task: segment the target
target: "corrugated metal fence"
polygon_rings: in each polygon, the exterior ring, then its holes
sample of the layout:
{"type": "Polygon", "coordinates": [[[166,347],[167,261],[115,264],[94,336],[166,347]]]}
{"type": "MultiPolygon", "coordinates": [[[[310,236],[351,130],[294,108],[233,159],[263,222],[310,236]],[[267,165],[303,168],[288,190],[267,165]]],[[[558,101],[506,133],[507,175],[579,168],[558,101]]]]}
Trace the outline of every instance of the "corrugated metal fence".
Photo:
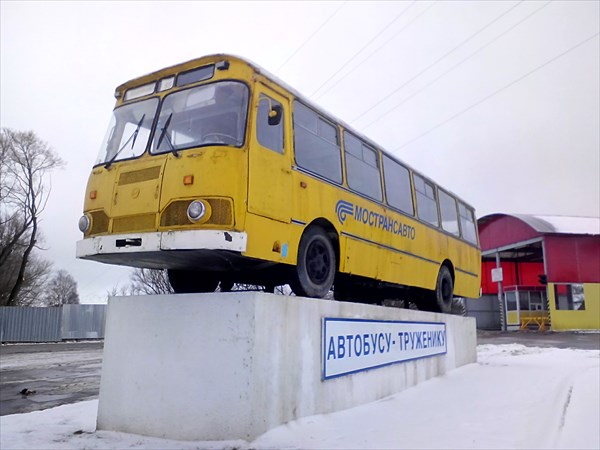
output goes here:
{"type": "Polygon", "coordinates": [[[0,342],[54,342],[71,339],[99,339],[104,338],[104,331],[106,311],[106,305],[66,305],[59,307],[0,307],[0,342]]]}
{"type": "Polygon", "coordinates": [[[501,319],[498,299],[497,296],[489,295],[487,296],[483,296],[477,299],[466,299],[466,304],[467,316],[475,317],[476,321],[476,325],[478,329],[491,330],[501,330],[501,319]]]}
{"type": "Polygon", "coordinates": [[[104,338],[104,332],[106,312],[107,305],[64,305],[62,308],[62,331],[61,335],[62,339],[91,339],[104,338]]]}

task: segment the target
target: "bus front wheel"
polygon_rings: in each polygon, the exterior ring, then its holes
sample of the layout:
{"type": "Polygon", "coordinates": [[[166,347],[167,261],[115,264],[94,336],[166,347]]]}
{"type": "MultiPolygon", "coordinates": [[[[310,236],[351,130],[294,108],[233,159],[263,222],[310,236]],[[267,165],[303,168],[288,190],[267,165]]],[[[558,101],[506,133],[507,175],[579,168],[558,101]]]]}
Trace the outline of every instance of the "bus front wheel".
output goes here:
{"type": "Polygon", "coordinates": [[[208,273],[194,271],[178,270],[169,269],[167,272],[168,274],[169,281],[175,293],[205,293],[214,292],[220,282],[212,275],[208,273]]]}
{"type": "Polygon", "coordinates": [[[307,229],[301,239],[298,252],[298,258],[295,273],[291,283],[292,289],[297,296],[311,297],[316,298],[322,298],[326,296],[332,287],[335,278],[337,263],[334,248],[329,238],[324,230],[316,225],[307,229]]]}

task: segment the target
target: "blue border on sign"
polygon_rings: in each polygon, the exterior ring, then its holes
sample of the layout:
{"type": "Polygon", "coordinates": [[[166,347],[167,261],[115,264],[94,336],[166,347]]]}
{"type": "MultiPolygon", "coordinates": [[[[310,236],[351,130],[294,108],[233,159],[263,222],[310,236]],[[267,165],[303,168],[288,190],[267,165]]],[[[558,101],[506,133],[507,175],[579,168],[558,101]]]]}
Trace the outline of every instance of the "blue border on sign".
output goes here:
{"type": "Polygon", "coordinates": [[[323,359],[322,370],[322,381],[341,377],[370,370],[393,365],[416,360],[429,358],[447,354],[447,339],[448,339],[446,323],[444,322],[407,321],[383,320],[371,319],[339,318],[323,317],[322,338],[322,355],[323,359]],[[364,368],[329,376],[325,376],[326,370],[326,349],[327,323],[329,322],[352,322],[400,324],[414,324],[437,325],[443,325],[446,338],[444,344],[444,351],[439,353],[418,357],[399,360],[364,368]]]}

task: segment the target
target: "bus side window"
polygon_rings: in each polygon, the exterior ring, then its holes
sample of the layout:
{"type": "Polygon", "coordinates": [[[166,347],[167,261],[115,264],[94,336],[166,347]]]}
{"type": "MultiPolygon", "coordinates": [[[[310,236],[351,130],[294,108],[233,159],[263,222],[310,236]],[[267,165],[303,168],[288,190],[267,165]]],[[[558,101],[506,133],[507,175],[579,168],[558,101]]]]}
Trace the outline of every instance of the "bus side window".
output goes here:
{"type": "Polygon", "coordinates": [[[373,149],[367,146],[357,138],[347,132],[344,132],[344,142],[345,156],[348,184],[350,188],[373,199],[381,201],[382,199],[381,179],[379,171],[378,158],[377,152],[373,149]]]}
{"type": "Polygon", "coordinates": [[[442,222],[442,228],[447,231],[457,236],[459,235],[458,215],[457,210],[457,204],[455,198],[443,191],[438,189],[438,193],[440,204],[440,210],[442,222]]]}
{"type": "Polygon", "coordinates": [[[473,211],[463,204],[459,202],[459,208],[460,222],[462,233],[462,237],[468,242],[475,244],[477,244],[477,233],[473,211]]]}
{"type": "Polygon", "coordinates": [[[434,186],[417,174],[413,174],[413,176],[416,194],[416,198],[418,217],[423,220],[437,227],[439,223],[435,190],[434,186]]]}
{"type": "Polygon", "coordinates": [[[284,152],[284,126],[283,109],[281,103],[261,93],[259,100],[256,122],[256,127],[257,139],[260,145],[281,154],[284,152]],[[269,121],[269,115],[271,111],[279,110],[280,121],[269,121]]]}
{"type": "Polygon", "coordinates": [[[342,183],[341,156],[340,141],[337,127],[307,107],[295,100],[293,118],[295,159],[297,164],[301,167],[337,183],[342,183]]]}
{"type": "Polygon", "coordinates": [[[389,205],[414,217],[414,208],[411,185],[410,178],[410,174],[407,168],[401,165],[392,159],[384,155],[383,158],[383,164],[385,187],[387,201],[389,205]]]}

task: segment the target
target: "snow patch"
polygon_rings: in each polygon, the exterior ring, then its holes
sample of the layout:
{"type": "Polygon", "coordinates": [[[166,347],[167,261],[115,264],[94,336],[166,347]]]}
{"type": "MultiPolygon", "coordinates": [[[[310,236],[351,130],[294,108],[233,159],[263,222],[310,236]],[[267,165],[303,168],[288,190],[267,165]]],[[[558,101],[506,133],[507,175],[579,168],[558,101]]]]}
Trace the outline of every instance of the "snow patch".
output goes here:
{"type": "Polygon", "coordinates": [[[305,417],[270,430],[251,443],[243,441],[194,442],[174,441],[113,432],[95,432],[98,401],[93,400],[30,413],[0,417],[0,449],[57,449],[76,448],[99,449],[133,448],[156,449],[270,449],[274,448],[331,449],[361,449],[448,448],[475,449],[498,448],[547,448],[600,449],[600,351],[527,347],[513,343],[509,345],[482,345],[478,347],[478,363],[468,365],[387,398],[337,413],[305,417]]]}

